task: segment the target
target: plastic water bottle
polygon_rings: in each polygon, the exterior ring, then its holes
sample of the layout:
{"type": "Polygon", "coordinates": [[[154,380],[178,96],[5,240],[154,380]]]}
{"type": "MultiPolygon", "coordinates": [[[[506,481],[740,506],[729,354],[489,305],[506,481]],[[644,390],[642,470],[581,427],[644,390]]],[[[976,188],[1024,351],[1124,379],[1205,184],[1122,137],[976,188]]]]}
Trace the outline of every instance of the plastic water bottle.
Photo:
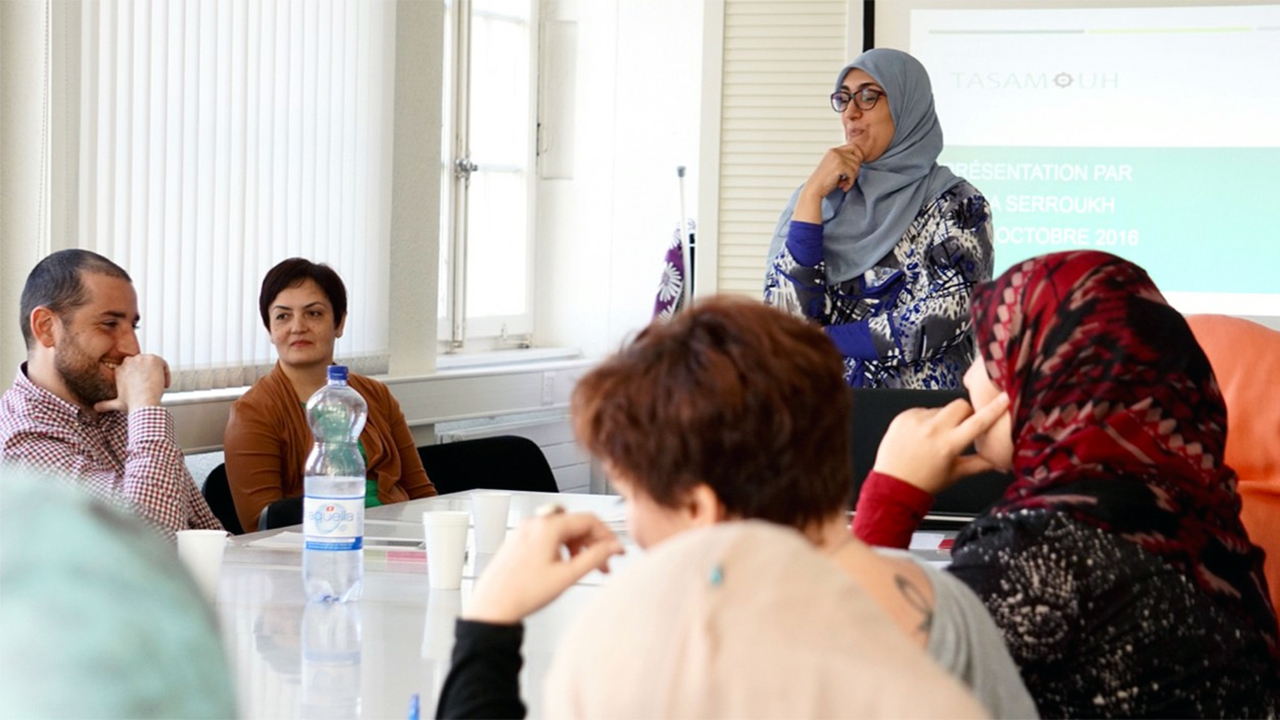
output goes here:
{"type": "Polygon", "coordinates": [[[302,632],[302,717],[312,720],[338,719],[353,720],[361,716],[361,656],[362,632],[359,603],[309,603],[304,610],[302,632]]]}
{"type": "Polygon", "coordinates": [[[345,366],[334,365],[328,367],[328,383],[308,400],[306,411],[315,443],[305,466],[304,532],[303,575],[308,601],[344,601],[360,599],[363,582],[363,533],[366,484],[366,468],[358,447],[359,437],[367,419],[367,405],[363,398],[347,384],[348,371],[345,366]]]}

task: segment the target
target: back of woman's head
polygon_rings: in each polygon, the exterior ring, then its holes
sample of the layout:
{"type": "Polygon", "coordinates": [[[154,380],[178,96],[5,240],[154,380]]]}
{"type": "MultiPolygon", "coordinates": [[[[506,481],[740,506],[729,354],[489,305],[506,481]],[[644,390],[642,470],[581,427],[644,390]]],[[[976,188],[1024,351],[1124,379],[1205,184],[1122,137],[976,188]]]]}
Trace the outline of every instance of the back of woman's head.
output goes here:
{"type": "Polygon", "coordinates": [[[731,516],[762,519],[803,529],[846,508],[851,493],[850,394],[843,380],[843,359],[818,327],[752,300],[722,296],[701,301],[667,321],[651,323],[634,341],[580,380],[573,394],[575,431],[589,451],[659,504],[671,507],[700,482],[709,485],[731,516]]]}
{"type": "Polygon", "coordinates": [[[1227,424],[1225,405],[1209,362],[1181,314],[1168,305],[1145,271],[1127,260],[1098,251],[1047,254],[1015,265],[993,282],[976,288],[972,305],[977,345],[992,381],[1010,395],[1014,449],[1012,482],[994,512],[1048,508],[1129,539],[1178,568],[1207,593],[1243,606],[1275,647],[1275,619],[1262,584],[1262,553],[1252,546],[1240,520],[1235,474],[1223,461],[1227,424]]]}
{"type": "Polygon", "coordinates": [[[133,514],[104,504],[71,479],[49,476],[34,468],[0,464],[0,657],[0,697],[4,698],[0,718],[114,717],[131,718],[234,717],[237,707],[233,678],[221,645],[216,614],[181,563],[173,547],[133,514]]]}
{"type": "Polygon", "coordinates": [[[760,522],[735,522],[689,531],[656,547],[604,587],[566,633],[546,679],[543,713],[548,717],[585,718],[982,717],[975,700],[900,632],[856,583],[795,531],[760,522]]]}
{"type": "MultiPolygon", "coordinates": [[[[975,289],[972,308],[977,346],[992,381],[1011,396],[1016,465],[1043,472],[1052,466],[1034,448],[1050,448],[1075,436],[1129,418],[1142,423],[1149,414],[1176,425],[1178,435],[1154,438],[1166,446],[1158,455],[1169,458],[1160,472],[1169,474],[1174,457],[1185,458],[1188,471],[1197,477],[1210,467],[1221,467],[1225,430],[1225,407],[1208,362],[1182,315],[1169,306],[1144,269],[1126,260],[1100,251],[1054,253],[1033,258],[1009,269],[997,279],[975,289]]],[[[1137,462],[1133,455],[1108,456],[1107,462],[1137,462]]],[[[1097,440],[1077,443],[1085,450],[1097,446],[1097,440]]]]}

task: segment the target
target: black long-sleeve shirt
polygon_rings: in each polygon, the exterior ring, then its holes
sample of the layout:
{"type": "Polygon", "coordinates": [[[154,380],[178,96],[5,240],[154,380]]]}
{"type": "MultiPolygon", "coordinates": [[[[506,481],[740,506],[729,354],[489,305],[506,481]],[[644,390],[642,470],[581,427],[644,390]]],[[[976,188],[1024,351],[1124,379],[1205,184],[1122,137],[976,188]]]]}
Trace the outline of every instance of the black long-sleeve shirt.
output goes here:
{"type": "Polygon", "coordinates": [[[520,697],[519,674],[523,663],[521,652],[524,631],[523,624],[502,625],[458,619],[456,623],[451,667],[438,701],[436,717],[440,719],[503,718],[522,720],[526,714],[526,708],[520,697]]]}

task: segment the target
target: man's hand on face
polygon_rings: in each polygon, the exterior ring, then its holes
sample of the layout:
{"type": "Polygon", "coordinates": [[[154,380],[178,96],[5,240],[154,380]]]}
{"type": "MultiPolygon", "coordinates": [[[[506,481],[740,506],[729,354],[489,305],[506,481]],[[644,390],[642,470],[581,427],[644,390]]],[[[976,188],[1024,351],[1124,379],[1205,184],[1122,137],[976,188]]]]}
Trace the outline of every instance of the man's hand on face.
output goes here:
{"type": "Polygon", "coordinates": [[[97,403],[94,409],[98,412],[117,411],[128,412],[137,408],[149,406],[158,406],[164,391],[170,384],[170,375],[167,363],[158,355],[140,354],[126,357],[115,370],[117,394],[115,399],[97,403]]]}

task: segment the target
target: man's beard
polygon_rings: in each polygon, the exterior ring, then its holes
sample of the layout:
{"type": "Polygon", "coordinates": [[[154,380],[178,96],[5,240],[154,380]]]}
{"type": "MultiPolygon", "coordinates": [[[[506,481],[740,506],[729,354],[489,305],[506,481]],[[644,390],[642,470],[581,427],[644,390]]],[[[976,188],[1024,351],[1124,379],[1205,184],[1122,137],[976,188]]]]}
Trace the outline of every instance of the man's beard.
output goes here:
{"type": "Polygon", "coordinates": [[[115,383],[103,377],[100,363],[83,352],[76,342],[76,338],[72,336],[55,348],[54,361],[55,367],[69,391],[85,406],[91,408],[100,402],[115,399],[118,393],[115,383]]]}

